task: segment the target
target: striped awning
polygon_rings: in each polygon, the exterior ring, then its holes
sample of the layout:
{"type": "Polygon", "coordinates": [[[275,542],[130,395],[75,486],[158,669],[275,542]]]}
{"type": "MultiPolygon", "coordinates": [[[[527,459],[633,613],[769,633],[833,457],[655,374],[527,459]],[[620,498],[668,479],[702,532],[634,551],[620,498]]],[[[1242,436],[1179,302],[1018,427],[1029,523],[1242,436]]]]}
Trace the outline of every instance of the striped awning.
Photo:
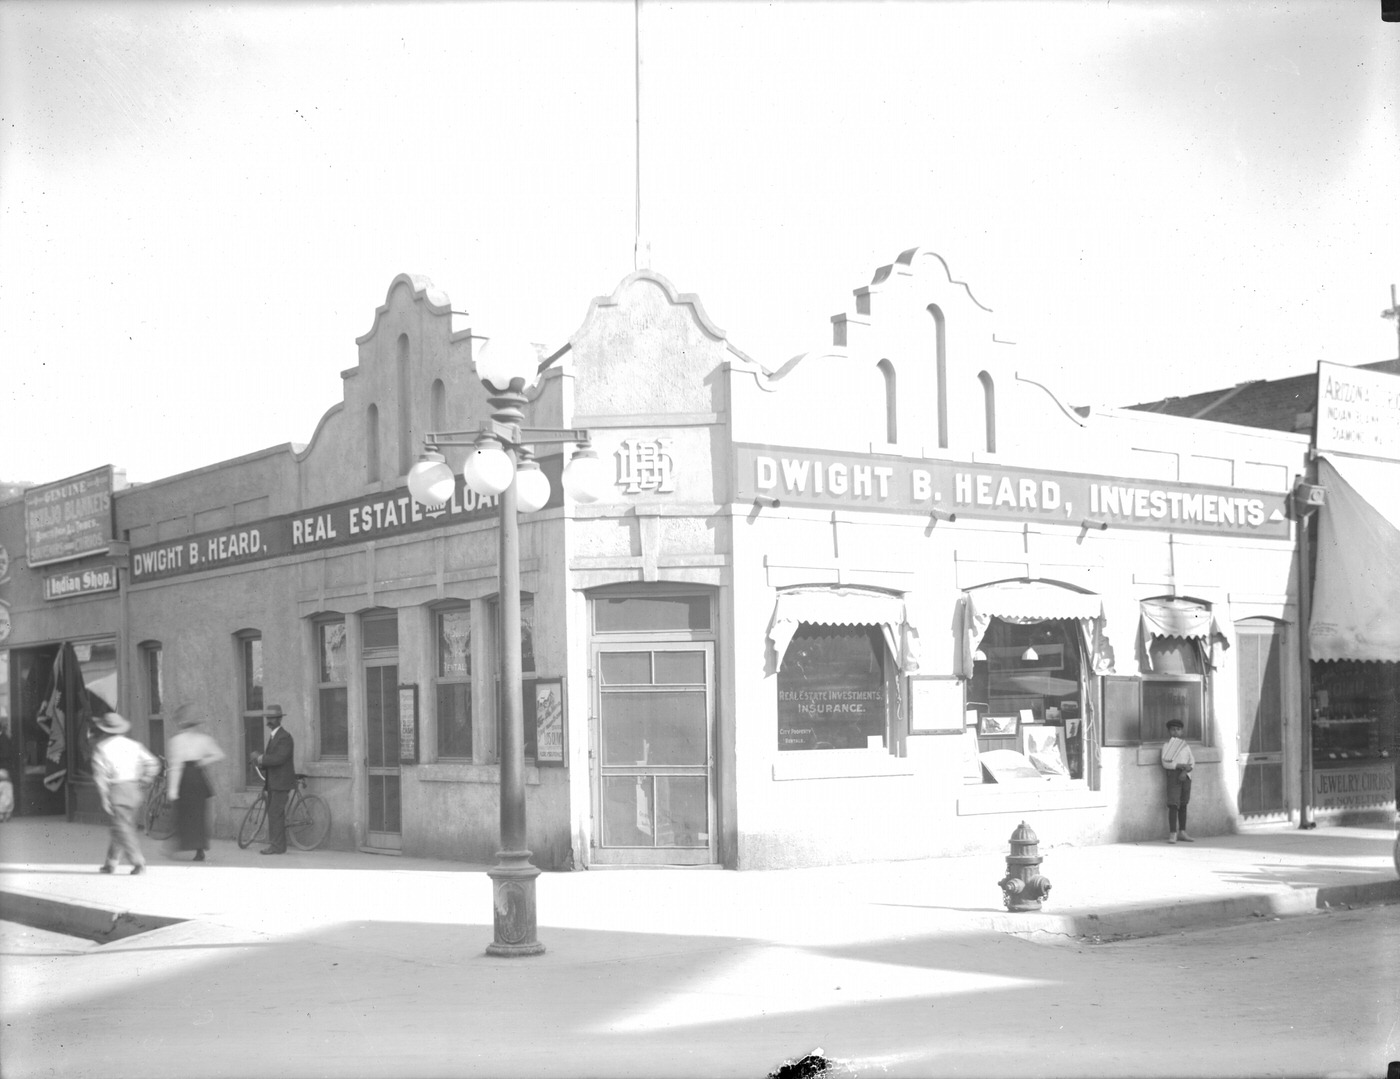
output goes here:
{"type": "Polygon", "coordinates": [[[776,665],[780,667],[793,637],[801,624],[826,625],[875,626],[880,627],[891,654],[905,671],[918,668],[913,642],[918,636],[908,628],[905,604],[902,596],[871,589],[839,587],[807,587],[785,590],[779,593],[769,634],[776,656],[776,665]]]}

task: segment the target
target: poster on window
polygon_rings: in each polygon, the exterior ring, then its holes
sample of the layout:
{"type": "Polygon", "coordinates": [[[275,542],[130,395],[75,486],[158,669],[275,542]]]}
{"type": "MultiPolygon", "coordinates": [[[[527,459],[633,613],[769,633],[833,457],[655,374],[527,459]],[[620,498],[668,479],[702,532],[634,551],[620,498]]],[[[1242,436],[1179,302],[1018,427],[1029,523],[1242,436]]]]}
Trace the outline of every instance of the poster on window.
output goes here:
{"type": "Polygon", "coordinates": [[[564,764],[564,734],[562,681],[538,681],[534,688],[536,709],[537,731],[536,764],[564,764]]]}
{"type": "Polygon", "coordinates": [[[886,688],[883,664],[885,649],[877,628],[868,626],[810,626],[804,623],[791,641],[778,675],[779,751],[868,748],[871,738],[884,736],[886,716],[886,688]]]}

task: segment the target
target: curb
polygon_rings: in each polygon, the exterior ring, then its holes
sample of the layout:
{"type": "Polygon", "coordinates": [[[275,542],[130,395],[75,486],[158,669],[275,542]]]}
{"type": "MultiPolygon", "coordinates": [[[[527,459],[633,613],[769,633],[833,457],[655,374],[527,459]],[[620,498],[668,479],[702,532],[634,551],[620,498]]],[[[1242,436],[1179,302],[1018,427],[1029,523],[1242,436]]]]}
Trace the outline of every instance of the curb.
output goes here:
{"type": "Polygon", "coordinates": [[[76,903],[0,888],[0,919],[48,931],[86,939],[100,945],[168,926],[183,923],[185,919],[146,914],[76,903]]]}
{"type": "Polygon", "coordinates": [[[1240,922],[1252,918],[1294,916],[1337,907],[1350,907],[1400,902],[1400,879],[1298,889],[1285,892],[1262,893],[1198,900],[1181,900],[1169,905],[1119,909],[1106,912],[1058,915],[1032,912],[1022,915],[996,915],[990,920],[997,931],[1023,937],[1048,936],[1108,940],[1157,935],[1184,929],[1199,929],[1240,922]]]}

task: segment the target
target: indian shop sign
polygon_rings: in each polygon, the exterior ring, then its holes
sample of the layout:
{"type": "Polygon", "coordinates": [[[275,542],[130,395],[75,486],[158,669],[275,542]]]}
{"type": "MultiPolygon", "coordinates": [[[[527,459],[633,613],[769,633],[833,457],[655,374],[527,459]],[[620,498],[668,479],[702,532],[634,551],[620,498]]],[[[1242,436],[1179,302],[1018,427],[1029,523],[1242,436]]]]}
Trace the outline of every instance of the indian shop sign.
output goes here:
{"type": "Polygon", "coordinates": [[[48,574],[43,579],[43,593],[45,601],[118,590],[117,569],[113,564],[81,570],[48,574]]]}
{"type": "MultiPolygon", "coordinates": [[[[429,507],[414,501],[407,488],[194,535],[132,549],[130,577],[133,584],[268,560],[278,557],[384,539],[492,517],[497,511],[498,499],[473,493],[458,475],[455,495],[445,504],[429,507]]],[[[556,455],[539,462],[552,482],[551,506],[560,504],[560,460],[556,455]]]]}
{"type": "Polygon", "coordinates": [[[1079,526],[1087,521],[1121,528],[1289,539],[1284,493],[1004,467],[870,455],[841,455],[754,445],[737,445],[736,501],[767,497],[792,506],[914,513],[937,510],[971,518],[1034,521],[1079,526]]]}

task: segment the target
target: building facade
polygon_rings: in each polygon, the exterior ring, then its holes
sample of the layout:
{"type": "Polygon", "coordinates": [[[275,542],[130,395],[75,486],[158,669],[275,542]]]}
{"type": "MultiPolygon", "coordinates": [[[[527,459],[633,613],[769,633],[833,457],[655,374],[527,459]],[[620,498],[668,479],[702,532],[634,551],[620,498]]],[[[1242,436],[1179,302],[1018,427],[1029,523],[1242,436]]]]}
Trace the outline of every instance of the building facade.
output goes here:
{"type": "MultiPolygon", "coordinates": [[[[1049,844],[1149,839],[1166,834],[1160,749],[1168,718],[1183,719],[1197,759],[1192,832],[1229,833],[1244,821],[1295,818],[1301,806],[1298,545],[1289,496],[1306,467],[1308,437],[1126,410],[1072,410],[1032,377],[990,312],[935,254],[914,249],[880,269],[832,325],[830,344],[768,368],[733,346],[695,298],[643,269],[600,298],[529,395],[528,426],[587,428],[614,481],[595,504],[554,501],[520,520],[528,838],[536,863],[550,870],[623,863],[772,868],[999,850],[1023,819],[1049,844]]],[[[332,846],[492,862],[498,845],[497,506],[464,488],[441,507],[415,504],[404,479],[429,431],[476,429],[489,411],[472,359],[483,340],[453,325],[448,299],[423,278],[396,277],[310,444],[281,446],[153,483],[125,487],[110,468],[32,490],[0,507],[0,541],[10,554],[4,697],[23,811],[86,815],[96,808],[82,768],[83,713],[118,708],[156,748],[176,703],[202,708],[231,760],[215,778],[216,833],[232,835],[261,784],[246,758],[260,747],[263,708],[280,703],[311,787],[333,807],[332,846]],[[61,507],[82,496],[106,537],[70,542],[61,507]],[[73,485],[88,478],[107,491],[109,518],[73,485]],[[54,694],[67,706],[55,737],[54,694]]],[[[562,459],[545,454],[541,465],[557,479],[562,459]]]]}

